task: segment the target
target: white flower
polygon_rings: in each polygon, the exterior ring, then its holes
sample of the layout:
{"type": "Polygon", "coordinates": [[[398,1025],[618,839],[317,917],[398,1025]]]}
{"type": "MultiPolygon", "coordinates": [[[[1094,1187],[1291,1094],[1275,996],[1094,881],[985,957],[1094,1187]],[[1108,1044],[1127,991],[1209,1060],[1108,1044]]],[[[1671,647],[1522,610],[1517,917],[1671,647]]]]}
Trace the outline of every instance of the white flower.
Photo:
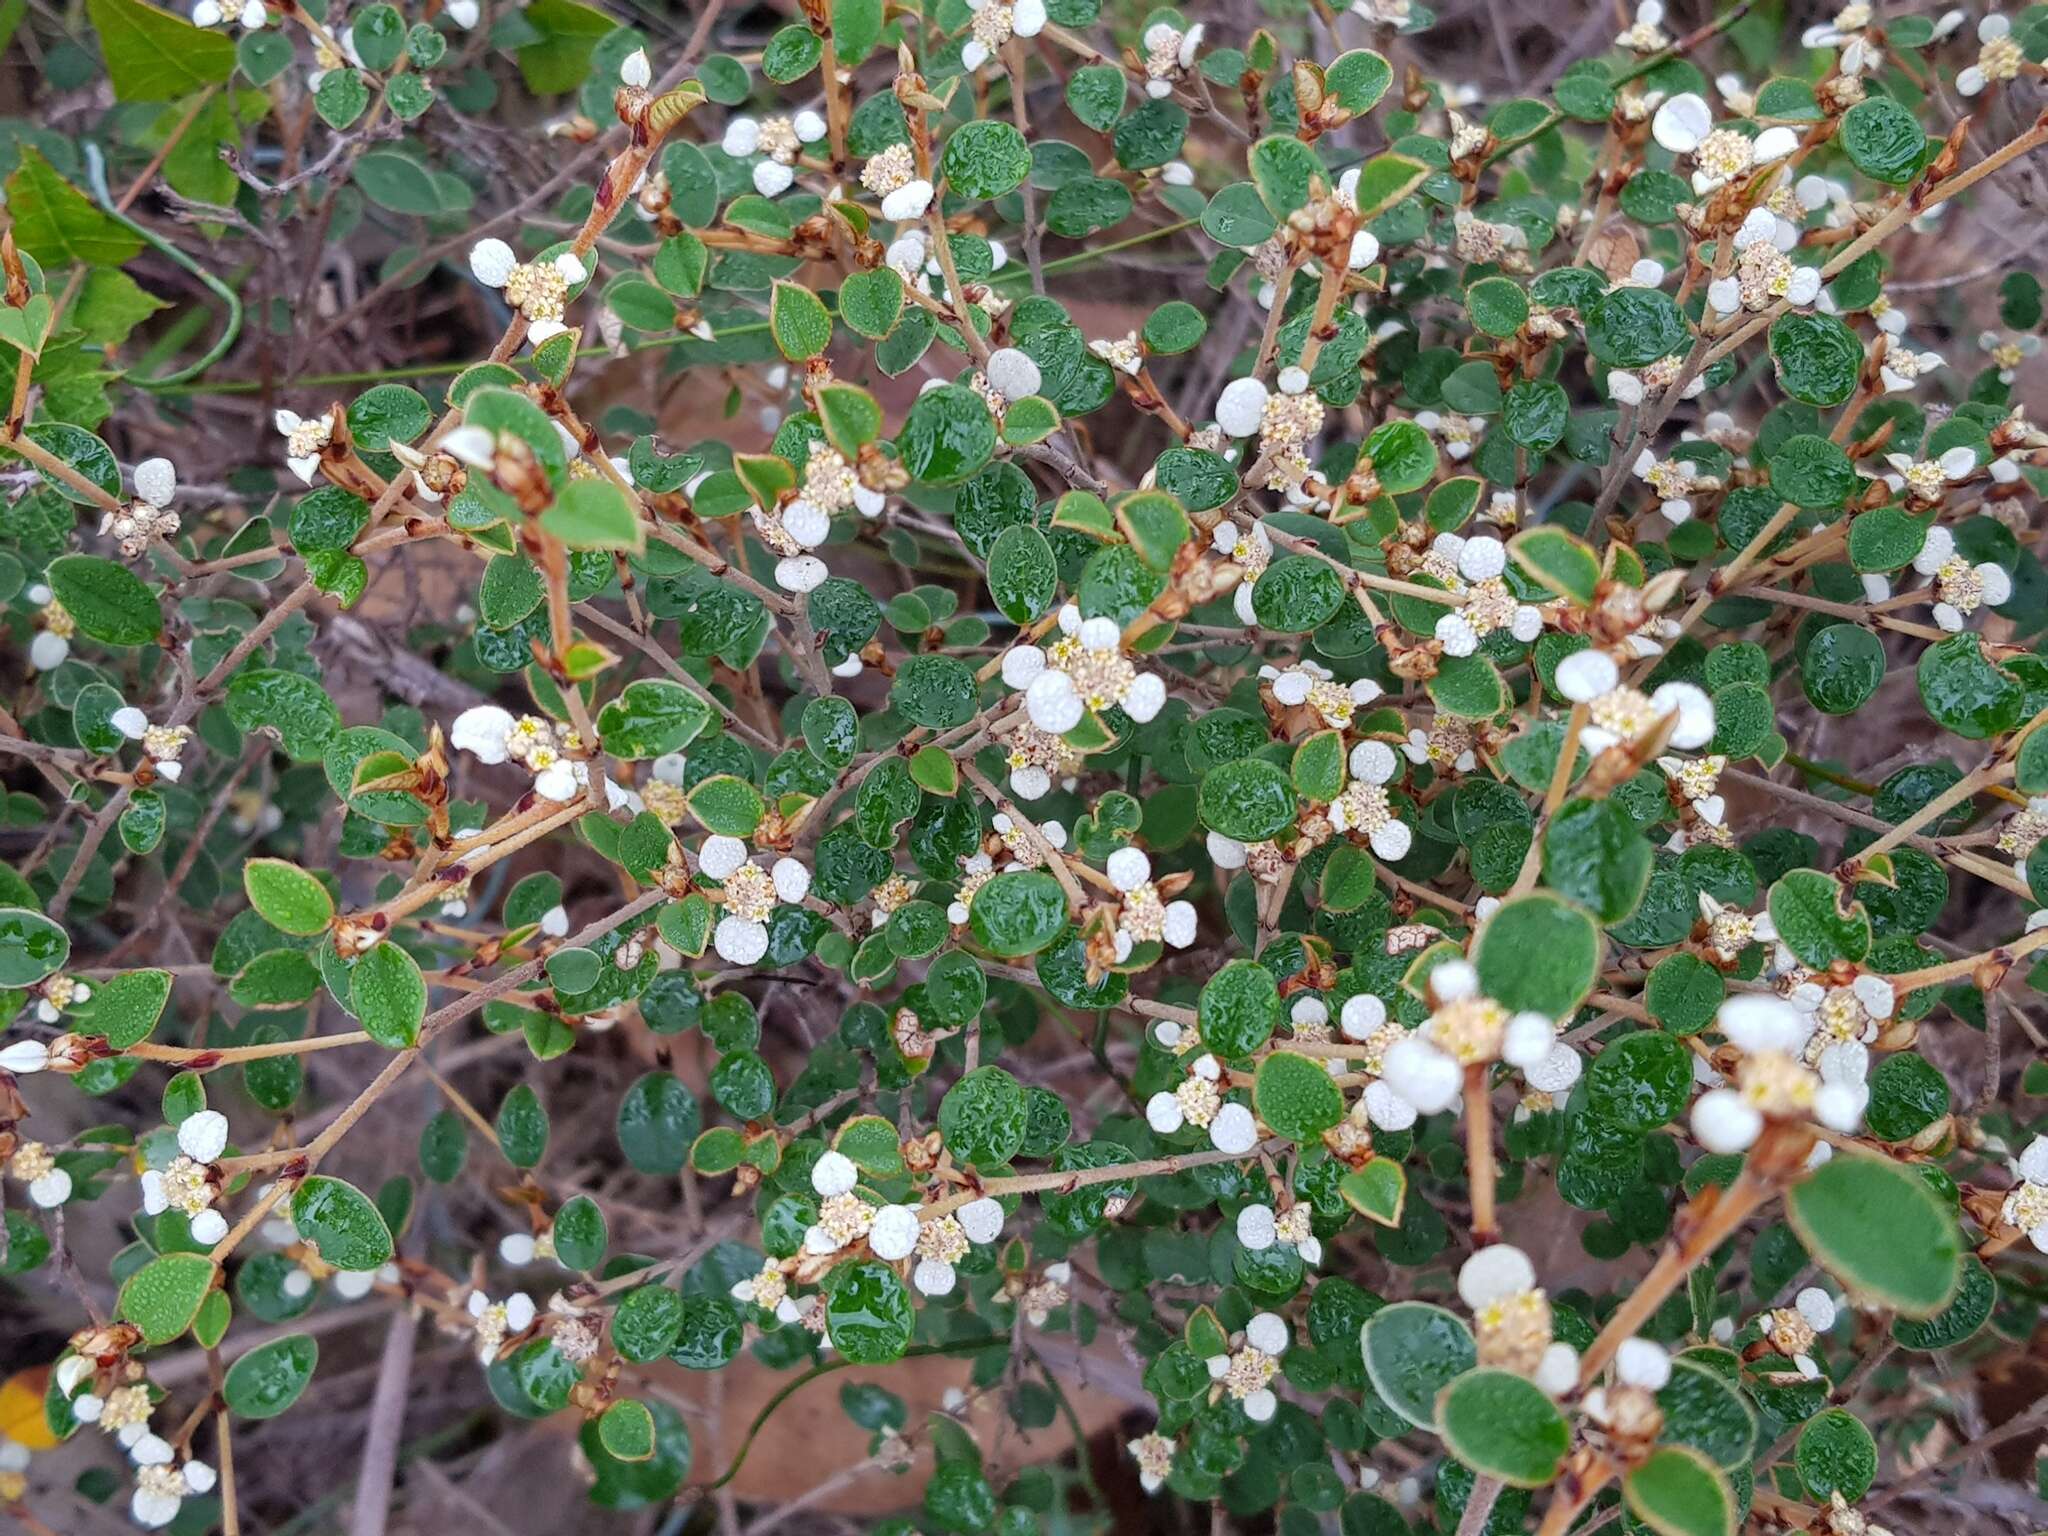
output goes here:
{"type": "Polygon", "coordinates": [[[620,80],[625,86],[641,89],[648,87],[652,79],[650,62],[645,49],[637,49],[623,61],[620,70],[620,80]]]}
{"type": "Polygon", "coordinates": [[[1744,993],[1731,996],[1722,1003],[1717,1013],[1716,1022],[1722,1034],[1745,1053],[1775,1052],[1793,1054],[1802,1050],[1813,1029],[1813,1021],[1782,999],[1762,993],[1744,993]]]}
{"type": "Polygon", "coordinates": [[[184,1498],[209,1492],[217,1481],[212,1467],[195,1460],[176,1466],[171,1465],[168,1445],[161,1460],[153,1456],[149,1462],[139,1466],[136,1488],[130,1503],[130,1515],[141,1526],[151,1529],[167,1526],[176,1519],[184,1498]]]}
{"type": "Polygon", "coordinates": [[[546,262],[521,263],[507,242],[488,237],[471,248],[470,261],[472,272],[483,285],[503,290],[507,303],[528,320],[527,339],[536,346],[569,329],[561,320],[571,289],[586,280],[589,272],[575,253],[565,250],[546,262]]]}
{"type": "Polygon", "coordinates": [[[324,414],[309,421],[288,410],[280,409],[274,412],[273,421],[278,432],[287,439],[287,464],[303,483],[310,484],[319,468],[321,452],[331,440],[333,428],[331,416],[324,414]]]}
{"type": "Polygon", "coordinates": [[[1659,1391],[1669,1382],[1672,1372],[1671,1356],[1662,1346],[1641,1337],[1630,1337],[1620,1344],[1615,1357],[1616,1376],[1624,1383],[1653,1393],[1659,1391]]]}
{"type": "Polygon", "coordinates": [[[929,180],[918,178],[908,182],[885,195],[881,203],[881,211],[884,218],[899,223],[922,218],[931,204],[934,193],[934,186],[929,180]]]}

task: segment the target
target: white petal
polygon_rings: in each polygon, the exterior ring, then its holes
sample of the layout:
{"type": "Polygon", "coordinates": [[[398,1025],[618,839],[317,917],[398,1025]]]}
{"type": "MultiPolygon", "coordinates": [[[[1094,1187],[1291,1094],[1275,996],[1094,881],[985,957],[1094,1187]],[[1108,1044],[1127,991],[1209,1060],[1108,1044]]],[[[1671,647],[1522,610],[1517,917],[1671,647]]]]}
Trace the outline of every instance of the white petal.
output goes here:
{"type": "Polygon", "coordinates": [[[1456,1102],[1462,1088],[1464,1073],[1456,1060],[1427,1042],[1412,1035],[1395,1043],[1386,1053],[1384,1077],[1389,1086],[1422,1114],[1440,1113],[1456,1102]]]}
{"type": "Polygon", "coordinates": [[[714,948],[721,958],[734,965],[750,965],[759,961],[766,953],[768,945],[767,930],[763,924],[729,916],[721,919],[714,932],[714,948]]]}
{"type": "Polygon", "coordinates": [[[1009,399],[1014,400],[1037,394],[1041,386],[1041,374],[1036,362],[1026,353],[1017,347],[1003,347],[992,353],[984,368],[988,381],[994,390],[1009,399]]]}
{"type": "Polygon", "coordinates": [[[922,218],[931,204],[935,189],[929,180],[916,179],[885,195],[881,204],[882,217],[893,222],[903,222],[922,218]]]}
{"type": "Polygon", "coordinates": [[[1272,1312],[1262,1312],[1253,1316],[1246,1325],[1246,1342],[1268,1356],[1279,1356],[1285,1353],[1292,1341],[1290,1329],[1284,1319],[1272,1312]]]}
{"type": "Polygon", "coordinates": [[[505,241],[495,238],[486,238],[473,245],[470,254],[471,269],[479,281],[490,287],[503,288],[518,260],[513,250],[505,241]]]}
{"type": "Polygon", "coordinates": [[[174,497],[176,489],[176,472],[171,460],[161,457],[153,457],[136,465],[133,474],[136,493],[144,500],[157,507],[166,507],[174,497]]]}
{"type": "Polygon", "coordinates": [[[1005,1213],[1000,1201],[989,1196],[967,1203],[953,1214],[972,1243],[985,1244],[993,1243],[1000,1236],[1005,1220],[1005,1213]]]}
{"type": "Polygon", "coordinates": [[[881,1208],[875,1213],[868,1237],[869,1245],[877,1257],[889,1262],[894,1262],[908,1257],[914,1251],[920,1227],[917,1213],[908,1206],[889,1205],[881,1208]]]}
{"type": "Polygon", "coordinates": [[[1675,154],[1689,154],[1713,129],[1713,115],[1710,105],[1698,93],[1686,92],[1668,99],[1659,106],[1652,119],[1652,134],[1659,145],[1675,154]]]}
{"type": "Polygon", "coordinates": [[[1619,672],[1614,660],[1603,651],[1587,650],[1571,654],[1556,666],[1556,683],[1564,697],[1578,703],[1588,703],[1612,691],[1619,681],[1619,672]]]}
{"type": "Polygon", "coordinates": [[[1250,436],[1259,431],[1268,397],[1266,387],[1258,379],[1246,377],[1234,380],[1223,389],[1216,406],[1216,421],[1226,435],[1234,437],[1250,436]]]}
{"type": "Polygon", "coordinates": [[[793,168],[774,160],[763,160],[753,168],[752,179],[756,191],[764,197],[773,198],[785,191],[793,184],[795,173],[793,168]]]}
{"type": "Polygon", "coordinates": [[[218,1111],[205,1108],[189,1116],[177,1127],[177,1140],[180,1150],[198,1163],[212,1163],[222,1155],[228,1143],[229,1129],[226,1117],[218,1111]]]}
{"type": "Polygon", "coordinates": [[[1237,1155],[1248,1154],[1257,1144],[1256,1124],[1250,1110],[1240,1103],[1230,1102],[1220,1107],[1208,1128],[1211,1142],[1218,1150],[1237,1155]]]}
{"type": "Polygon", "coordinates": [[[811,1182],[816,1193],[827,1199],[853,1191],[858,1181],[858,1169],[851,1159],[835,1150],[829,1150],[821,1155],[813,1167],[811,1182]]]}
{"type": "Polygon", "coordinates": [[[1524,1251],[1510,1244],[1497,1243],[1475,1251],[1461,1266],[1457,1280],[1458,1294],[1468,1308],[1476,1312],[1493,1303],[1533,1289],[1536,1284],[1536,1273],[1532,1262],[1524,1251]]]}
{"type": "Polygon", "coordinates": [[[1762,1114],[1733,1089],[1719,1088],[1704,1094],[1693,1108],[1690,1122],[1696,1138],[1707,1151],[1726,1154],[1744,1151],[1755,1141],[1762,1128],[1762,1114]]]}
{"type": "Polygon", "coordinates": [[[622,83],[628,87],[645,88],[651,83],[651,68],[647,53],[644,49],[637,49],[621,64],[620,75],[622,83]]]}

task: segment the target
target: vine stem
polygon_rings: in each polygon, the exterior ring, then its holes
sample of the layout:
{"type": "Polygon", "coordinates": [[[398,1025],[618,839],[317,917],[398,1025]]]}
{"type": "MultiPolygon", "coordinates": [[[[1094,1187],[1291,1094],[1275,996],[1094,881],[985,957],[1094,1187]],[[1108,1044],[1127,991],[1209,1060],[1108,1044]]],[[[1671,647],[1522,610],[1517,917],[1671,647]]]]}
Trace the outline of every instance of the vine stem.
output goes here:
{"type": "Polygon", "coordinates": [[[1991,982],[1992,986],[2014,962],[2048,944],[2048,926],[2027,933],[2012,943],[1919,970],[1886,977],[1900,995],[1928,986],[1939,985],[1974,974],[1980,966],[1993,966],[2001,974],[1991,982]]]}
{"type": "Polygon", "coordinates": [[[1471,1191],[1471,1229],[1475,1246],[1482,1247],[1498,1241],[1500,1234],[1496,1212],[1497,1171],[1493,1145],[1493,1120],[1488,1063],[1476,1063],[1466,1067],[1464,1089],[1468,1173],[1471,1191]]]}

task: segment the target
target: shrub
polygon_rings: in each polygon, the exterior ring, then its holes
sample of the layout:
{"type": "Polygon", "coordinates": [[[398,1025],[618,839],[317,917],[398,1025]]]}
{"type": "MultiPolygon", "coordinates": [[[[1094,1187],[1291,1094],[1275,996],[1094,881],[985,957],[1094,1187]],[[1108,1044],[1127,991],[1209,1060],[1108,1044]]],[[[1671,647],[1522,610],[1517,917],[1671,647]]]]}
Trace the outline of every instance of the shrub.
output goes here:
{"type": "Polygon", "coordinates": [[[1776,59],[1776,10],[1729,9],[1686,30],[1649,0],[1613,44],[1484,109],[1417,68],[1435,19],[1404,1],[1271,8],[1267,26],[1071,0],[807,1],[787,18],[454,0],[417,7],[87,0],[83,41],[43,9],[11,23],[42,66],[41,120],[9,123],[0,351],[13,373],[0,560],[11,643],[0,933],[5,1272],[57,1330],[13,1355],[0,1500],[32,1530],[71,1522],[65,1484],[150,1526],[314,1529],[355,1484],[356,1531],[381,1531],[402,1427],[425,1456],[561,1418],[544,1466],[613,1510],[720,1497],[796,1389],[827,1375],[871,1454],[745,1501],[799,1530],[801,1488],[927,1459],[889,1532],[1136,1528],[1096,1483],[1074,1397],[1121,1370],[1120,1478],[1284,1533],[1450,1531],[1730,1536],[1746,1518],[1854,1536],[2038,1421],[1988,1428],[1971,1374],[2034,1328],[2048,1225],[2040,1066],[2003,1053],[2031,1010],[2048,865],[2048,586],[2030,536],[2048,443],[2015,397],[2043,312],[2010,221],[2034,149],[2048,15],[1834,16],[1776,59]],[[777,1377],[744,1427],[680,1414],[668,1367],[777,1377]],[[444,1333],[464,1362],[439,1423],[402,1420],[444,1333]],[[348,1430],[315,1458],[266,1423],[308,1395],[348,1430]],[[930,1416],[905,1371],[932,1357],[968,1395],[930,1416]],[[1000,1421],[1085,1442],[1019,1454],[1000,1421]]]}

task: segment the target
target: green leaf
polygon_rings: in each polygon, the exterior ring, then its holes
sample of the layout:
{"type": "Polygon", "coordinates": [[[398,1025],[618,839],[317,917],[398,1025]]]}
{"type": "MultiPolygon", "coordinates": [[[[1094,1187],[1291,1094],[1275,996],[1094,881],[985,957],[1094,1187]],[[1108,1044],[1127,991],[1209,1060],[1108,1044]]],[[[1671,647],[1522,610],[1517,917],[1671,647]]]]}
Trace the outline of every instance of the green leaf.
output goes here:
{"type": "Polygon", "coordinates": [[[668,1072],[649,1072],[636,1081],[622,1097],[616,1119],[616,1130],[620,1146],[630,1164],[640,1172],[658,1177],[676,1174],[684,1165],[690,1145],[701,1127],[701,1110],[687,1087],[668,1072]]]}
{"type": "Polygon", "coordinates": [[[1993,663],[1984,653],[1979,637],[1967,631],[1931,644],[1921,653],[1916,676],[1921,700],[1929,716],[1948,731],[1970,740],[1984,740],[2020,725],[2026,705],[2027,691],[2013,675],[1993,663]]]}
{"type": "Polygon", "coordinates": [[[599,41],[617,30],[617,23],[601,9],[571,0],[532,0],[521,12],[526,22],[539,34],[538,39],[517,48],[517,62],[528,89],[537,95],[551,95],[574,90],[590,75],[592,55],[599,41]]]}
{"type": "Polygon", "coordinates": [[[620,487],[603,478],[572,478],[562,487],[555,502],[541,516],[541,527],[572,550],[617,550],[637,553],[644,548],[645,534],[634,507],[620,487]]]}
{"type": "Polygon", "coordinates": [[[18,907],[0,908],[0,987],[15,988],[30,986],[59,970],[70,956],[71,938],[62,926],[33,909],[18,907]]]}
{"type": "Polygon", "coordinates": [[[1512,337],[1528,319],[1529,305],[1527,294],[1518,283],[1506,277],[1487,277],[1474,282],[1466,289],[1465,300],[1468,315],[1476,330],[1494,337],[1512,337]]]}
{"type": "Polygon", "coordinates": [[[218,1276],[220,1267],[204,1254],[170,1253],[153,1259],[129,1276],[120,1289],[116,1314],[139,1328],[145,1343],[154,1347],[174,1340],[191,1327],[218,1276]]]}
{"type": "Polygon", "coordinates": [[[608,1223],[601,1207],[588,1196],[579,1194],[567,1200],[556,1214],[552,1230],[557,1257],[566,1268],[588,1272],[595,1271],[602,1262],[608,1243],[608,1223]]]}
{"type": "Polygon", "coordinates": [[[1326,96],[1354,115],[1360,115],[1370,111],[1382,99],[1392,82],[1393,71],[1388,59],[1370,49],[1353,49],[1345,52],[1329,65],[1323,81],[1326,96]]]}
{"type": "Polygon", "coordinates": [[[1826,438],[1813,434],[1797,434],[1780,443],[1769,457],[1770,489],[1784,500],[1800,508],[1822,510],[1835,508],[1862,483],[1844,449],[1826,438]]]}
{"type": "Polygon", "coordinates": [[[87,0],[87,12],[98,35],[116,99],[122,102],[174,101],[208,86],[225,82],[234,71],[236,46],[223,32],[196,26],[184,18],[134,0],[87,0]]]}
{"type": "Polygon", "coordinates": [[[1004,616],[1020,626],[1030,624],[1049,611],[1058,591],[1058,570],[1052,547],[1044,535],[1035,527],[1020,525],[1007,528],[997,539],[988,559],[988,586],[992,600],[1004,616]]]}
{"type": "Polygon", "coordinates": [[[1529,1378],[1501,1369],[1477,1369],[1463,1374],[1442,1390],[1435,1411],[1447,1449],[1475,1472],[1515,1487],[1542,1487],[1554,1479],[1571,1442],[1570,1428],[1552,1400],[1529,1378]]]}
{"type": "Polygon", "coordinates": [[[167,970],[146,969],[126,972],[95,984],[90,999],[76,1025],[80,1032],[105,1037],[114,1050],[124,1050],[149,1038],[161,1016],[172,991],[173,977],[167,970]]]}
{"type": "Polygon", "coordinates": [[[313,1243],[322,1261],[333,1268],[358,1272],[373,1271],[392,1259],[392,1236],[376,1204],[351,1184],[336,1178],[316,1174],[305,1181],[291,1198],[291,1216],[300,1237],[313,1243]]]}
{"type": "Polygon", "coordinates": [[[1873,96],[1852,106],[1840,121],[1838,142],[1853,165],[1867,177],[1892,185],[1902,185],[1914,179],[1926,159],[1929,146],[1928,137],[1914,113],[1890,97],[1873,96]]]}
{"type": "Polygon", "coordinates": [[[1945,1307],[1960,1285],[1963,1245],[1957,1218],[1920,1175],[1886,1158],[1841,1150],[1791,1189],[1786,1198],[1788,1219],[1809,1253],[1862,1304],[1891,1310],[1909,1318],[1929,1318],[1945,1307]]]}
{"type": "Polygon", "coordinates": [[[1344,1098],[1322,1062],[1288,1051],[1274,1051],[1260,1063],[1254,1082],[1254,1105],[1260,1118],[1280,1135],[1301,1144],[1315,1144],[1323,1133],[1344,1118],[1344,1098]]]}
{"type": "Polygon", "coordinates": [[[1652,1030],[1638,1030],[1610,1043],[1590,1064],[1584,1087],[1586,1112],[1624,1130],[1647,1133],[1673,1121],[1685,1110],[1693,1089],[1692,1056],[1677,1037],[1652,1030]]]}
{"type": "Polygon", "coordinates": [[[1400,154],[1381,154],[1371,158],[1361,167],[1354,198],[1358,219],[1361,225],[1368,223],[1412,193],[1431,173],[1431,167],[1420,160],[1400,154]]]}
{"type": "Polygon", "coordinates": [[[920,393],[908,412],[896,442],[905,467],[913,478],[930,486],[954,485],[973,476],[989,461],[996,445],[996,427],[985,402],[972,390],[960,385],[946,385],[920,393]]]}
{"type": "Polygon", "coordinates": [[[427,987],[417,962],[395,941],[386,939],[360,955],[350,972],[351,1010],[374,1041],[390,1050],[408,1049],[416,1045],[427,1002],[427,987]]]}
{"type": "Polygon", "coordinates": [[[1809,312],[1793,312],[1780,316],[1769,328],[1769,345],[1780,387],[1793,399],[1822,408],[1840,405],[1854,393],[1864,360],[1863,343],[1847,325],[1832,316],[1809,312]]]}
{"type": "Polygon", "coordinates": [[[977,684],[973,670],[954,657],[935,655],[913,655],[900,664],[889,693],[891,707],[914,724],[936,730],[947,730],[963,725],[973,718],[977,707],[977,684]]]}
{"type": "Polygon", "coordinates": [[[1805,1422],[1800,1431],[1795,1452],[1795,1466],[1809,1494],[1816,1500],[1825,1500],[1838,1493],[1852,1505],[1862,1499],[1874,1481],[1878,1469],[1877,1448],[1871,1433],[1854,1414],[1842,1408],[1828,1408],[1805,1422]]]}
{"type": "Polygon", "coordinates": [[[292,1334],[255,1347],[235,1360],[225,1374],[222,1390],[227,1407],[241,1418],[268,1419],[285,1412],[299,1399],[314,1374],[319,1354],[317,1341],[309,1334],[292,1334]]]}
{"type": "Polygon", "coordinates": [[[841,285],[838,300],[840,318],[855,332],[870,339],[882,339],[894,329],[904,306],[904,286],[901,278],[892,267],[883,266],[870,271],[849,274],[841,285]]]}
{"type": "Polygon", "coordinates": [[[841,1265],[833,1270],[825,1283],[826,1321],[835,1348],[844,1359],[856,1365],[886,1364],[901,1358],[909,1343],[916,1316],[905,1284],[892,1268],[871,1258],[841,1265]]]}
{"type": "Polygon", "coordinates": [[[1049,874],[1037,869],[997,874],[976,893],[970,907],[970,928],[977,942],[996,955],[1012,958],[1042,951],[1065,931],[1069,918],[1066,898],[1057,881],[1049,874]]]}
{"type": "Polygon", "coordinates": [[[325,887],[314,877],[286,860],[269,858],[250,859],[243,868],[244,889],[253,907],[274,927],[296,936],[312,936],[324,932],[334,918],[334,904],[325,887]]]}
{"type": "Polygon", "coordinates": [[[1590,910],[1605,925],[1624,922],[1640,904],[1651,873],[1653,853],[1634,820],[1615,800],[1574,799],[1561,806],[1544,831],[1542,863],[1543,883],[1590,910]]]}
{"type": "Polygon", "coordinates": [[[964,1075],[942,1098],[938,1112],[938,1127],[944,1144],[958,1162],[987,1171],[1010,1162],[1022,1145],[1027,1131],[1028,1109],[1024,1088],[1013,1075],[998,1066],[983,1066],[964,1075]]]}
{"type": "Polygon", "coordinates": [[[265,729],[275,732],[289,757],[300,762],[321,761],[328,742],[342,727],[339,711],[318,682],[297,672],[255,668],[238,673],[229,685],[224,705],[232,722],[244,732],[265,729]]]}
{"type": "Polygon", "coordinates": [[[1810,869],[1793,869],[1772,885],[1767,907],[1780,939],[1804,965],[1823,970],[1838,958],[1860,962],[1869,951],[1872,935],[1869,917],[1861,903],[1850,900],[1848,891],[1832,876],[1810,869]]]}
{"type": "Polygon", "coordinates": [[[1598,973],[1602,938],[1588,913],[1559,897],[1537,893],[1503,903],[1481,927],[1473,955],[1482,991],[1512,1012],[1529,1010],[1557,1020],[1570,1015],[1591,990],[1598,973]]]}
{"type": "Polygon", "coordinates": [[[1346,753],[1341,732],[1325,729],[1306,738],[1296,748],[1292,760],[1291,773],[1298,794],[1311,801],[1326,803],[1335,801],[1344,786],[1346,753]]]}
{"type": "Polygon", "coordinates": [[[370,93],[368,83],[362,72],[349,68],[335,68],[324,73],[314,91],[315,108],[322,121],[338,131],[347,128],[359,118],[369,105],[370,93]]]}
{"type": "Polygon", "coordinates": [[[779,84],[793,83],[817,67],[823,53],[823,40],[806,25],[791,24],[778,29],[769,39],[761,58],[761,72],[770,81],[779,84]]]}
{"type": "Polygon", "coordinates": [[[1645,985],[1643,1001],[1650,1014],[1660,1025],[1678,1035],[1694,1034],[1705,1028],[1715,1015],[1726,994],[1726,984],[1720,972],[1696,955],[1681,953],[1668,956],[1652,969],[1645,985]]]}
{"type": "Polygon", "coordinates": [[[1247,844],[1269,840],[1294,824],[1299,804],[1288,774],[1272,762],[1257,758],[1242,758],[1215,766],[1204,775],[1198,793],[1198,810],[1204,824],[1222,835],[1247,844]]]}
{"type": "Polygon", "coordinates": [[[1590,606],[1600,578],[1600,560],[1593,548],[1564,529],[1545,526],[1521,531],[1508,540],[1508,551],[1519,568],[1554,592],[1583,606],[1590,606]]]}
{"type": "Polygon", "coordinates": [[[713,708],[684,686],[664,679],[641,679],[627,684],[618,696],[599,709],[597,723],[605,751],[624,760],[654,758],[686,748],[713,722],[713,708]]]}
{"type": "Polygon", "coordinates": [[[1735,1536],[1738,1519],[1735,1498],[1724,1475],[1697,1451],[1679,1447],[1658,1448],[1626,1475],[1623,1484],[1624,1498],[1631,1513],[1658,1536],[1735,1536]]]}
{"type": "Polygon", "coordinates": [[[1282,633],[1304,634],[1319,627],[1333,617],[1346,599],[1342,579],[1327,563],[1305,555],[1289,555],[1273,562],[1250,589],[1254,618],[1260,626],[1282,633]]]}
{"type": "Polygon", "coordinates": [[[1883,681],[1887,662],[1883,644],[1877,635],[1853,623],[1836,623],[1819,630],[1808,643],[1801,662],[1801,685],[1810,703],[1827,714],[1850,715],[1869,701],[1883,681]]]}
{"type": "Polygon", "coordinates": [[[797,283],[779,280],[773,283],[770,312],[770,328],[778,349],[789,361],[801,361],[823,354],[831,342],[832,316],[815,293],[797,283]]]}
{"type": "Polygon", "coordinates": [[[1381,1308],[1363,1325],[1362,1348],[1367,1374],[1375,1391],[1394,1412],[1414,1425],[1434,1431],[1438,1430],[1437,1407],[1446,1386],[1475,1367],[1478,1353],[1471,1331],[1461,1319],[1442,1307],[1420,1302],[1400,1302],[1381,1308]]]}
{"type": "Polygon", "coordinates": [[[1611,368],[1634,369],[1644,367],[1679,350],[1690,341],[1691,330],[1673,299],[1659,289],[1622,285],[1594,301],[1583,314],[1588,349],[1597,360],[1611,368]]]}
{"type": "Polygon", "coordinates": [[[759,792],[752,784],[730,773],[705,778],[689,793],[688,802],[692,814],[711,833],[743,838],[751,837],[766,813],[766,806],[759,792]]]}
{"type": "Polygon", "coordinates": [[[1022,133],[1010,123],[991,118],[972,120],[955,129],[946,142],[938,168],[954,194],[972,200],[996,198],[1015,189],[1031,171],[1031,151],[1022,133]]]}
{"type": "Polygon", "coordinates": [[[653,1457],[656,1447],[656,1431],[653,1416],[646,1404],[634,1399],[621,1399],[613,1402],[600,1417],[597,1424],[597,1435],[606,1453],[623,1462],[645,1462],[653,1457]]]}
{"type": "Polygon", "coordinates": [[[1339,1182],[1339,1194],[1349,1206],[1377,1225],[1396,1230],[1400,1229],[1407,1192],[1407,1178],[1403,1166],[1392,1157],[1374,1157],[1363,1168],[1344,1174],[1339,1182]]]}
{"type": "Polygon", "coordinates": [[[1426,685],[1431,700],[1444,713],[1463,719],[1477,720],[1489,719],[1507,709],[1512,701],[1504,679],[1492,661],[1484,655],[1476,654],[1460,657],[1442,657],[1437,672],[1426,685]]]}

